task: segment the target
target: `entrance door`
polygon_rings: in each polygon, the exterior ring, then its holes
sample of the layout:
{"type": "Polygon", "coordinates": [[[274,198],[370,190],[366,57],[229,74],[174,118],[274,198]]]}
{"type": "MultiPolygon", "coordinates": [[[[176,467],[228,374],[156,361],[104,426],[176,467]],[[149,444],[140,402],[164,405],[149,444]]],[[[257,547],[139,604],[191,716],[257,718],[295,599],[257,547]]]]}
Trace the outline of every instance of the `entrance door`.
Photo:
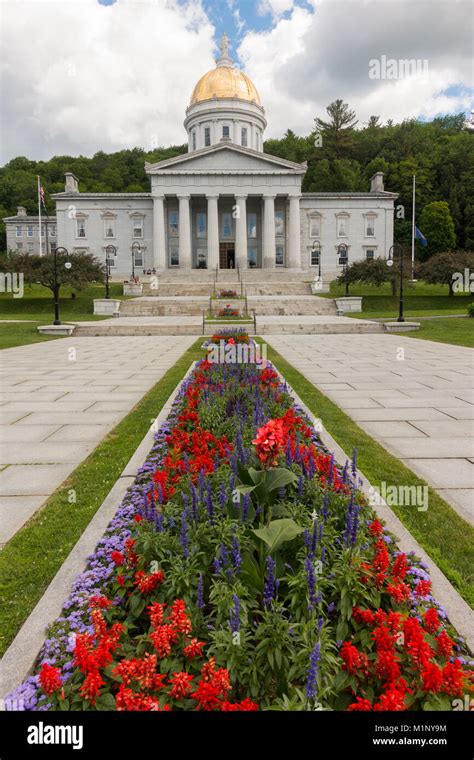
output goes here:
{"type": "Polygon", "coordinates": [[[235,247],[233,243],[220,243],[220,256],[219,265],[220,269],[235,269],[235,247]]]}

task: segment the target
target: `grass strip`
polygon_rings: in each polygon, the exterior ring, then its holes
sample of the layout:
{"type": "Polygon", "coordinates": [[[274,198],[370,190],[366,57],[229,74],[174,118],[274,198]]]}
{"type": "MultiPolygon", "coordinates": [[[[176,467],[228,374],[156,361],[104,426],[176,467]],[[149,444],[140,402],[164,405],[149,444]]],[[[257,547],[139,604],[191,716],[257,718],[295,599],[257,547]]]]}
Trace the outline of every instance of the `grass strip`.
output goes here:
{"type": "Polygon", "coordinates": [[[0,553],[0,656],[3,654],[57,572],[122,472],[127,463],[148,430],[152,420],[156,417],[177,385],[183,378],[191,363],[202,356],[202,338],[199,338],[136,405],[130,412],[104,439],[97,447],[71,474],[68,478],[48,499],[45,504],[5,546],[0,553]],[[76,494],[76,503],[70,503],[69,498],[72,489],[76,494]]]}
{"type": "Polygon", "coordinates": [[[469,318],[439,319],[421,322],[419,331],[398,333],[404,336],[424,340],[428,340],[462,346],[474,347],[474,320],[469,318]]]}
{"type": "MultiPolygon", "coordinates": [[[[366,433],[333,402],[318,389],[268,344],[267,355],[315,416],[321,419],[325,427],[348,455],[356,448],[358,465],[373,486],[379,486],[381,482],[397,486],[424,486],[426,483],[366,433]]],[[[473,569],[474,565],[474,529],[455,512],[433,489],[429,488],[428,510],[421,512],[412,506],[391,506],[392,510],[450,581],[467,603],[474,607],[473,569]]]]}

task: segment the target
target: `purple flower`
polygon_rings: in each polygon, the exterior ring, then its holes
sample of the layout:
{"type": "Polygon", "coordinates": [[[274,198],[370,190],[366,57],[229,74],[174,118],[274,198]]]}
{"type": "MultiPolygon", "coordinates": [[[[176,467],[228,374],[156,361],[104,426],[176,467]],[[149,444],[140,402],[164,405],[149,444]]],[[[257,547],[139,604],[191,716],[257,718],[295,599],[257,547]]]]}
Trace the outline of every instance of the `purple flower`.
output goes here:
{"type": "Polygon", "coordinates": [[[198,609],[202,609],[203,605],[204,584],[204,580],[202,572],[199,576],[198,580],[197,591],[197,605],[198,609]]]}
{"type": "Polygon", "coordinates": [[[277,586],[275,576],[275,571],[276,563],[269,555],[266,560],[266,578],[264,586],[263,601],[265,607],[270,607],[276,595],[277,586]]]}
{"type": "Polygon", "coordinates": [[[240,600],[238,596],[234,594],[232,598],[233,598],[233,606],[230,612],[229,621],[231,631],[233,634],[239,631],[240,627],[240,611],[241,605],[240,600]]]}
{"type": "Polygon", "coordinates": [[[308,699],[314,699],[317,694],[317,680],[319,667],[319,663],[321,659],[320,648],[320,644],[318,641],[311,653],[307,673],[306,694],[308,699]]]}

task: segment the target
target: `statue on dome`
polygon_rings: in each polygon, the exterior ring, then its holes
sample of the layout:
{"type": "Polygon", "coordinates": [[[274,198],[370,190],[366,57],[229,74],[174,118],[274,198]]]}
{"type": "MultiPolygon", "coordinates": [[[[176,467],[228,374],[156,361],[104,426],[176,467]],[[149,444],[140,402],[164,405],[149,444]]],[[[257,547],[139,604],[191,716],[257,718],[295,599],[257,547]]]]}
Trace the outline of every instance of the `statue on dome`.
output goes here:
{"type": "Polygon", "coordinates": [[[226,32],[224,32],[219,43],[220,55],[216,62],[218,66],[221,65],[232,66],[233,64],[232,60],[229,55],[229,38],[226,32]]]}

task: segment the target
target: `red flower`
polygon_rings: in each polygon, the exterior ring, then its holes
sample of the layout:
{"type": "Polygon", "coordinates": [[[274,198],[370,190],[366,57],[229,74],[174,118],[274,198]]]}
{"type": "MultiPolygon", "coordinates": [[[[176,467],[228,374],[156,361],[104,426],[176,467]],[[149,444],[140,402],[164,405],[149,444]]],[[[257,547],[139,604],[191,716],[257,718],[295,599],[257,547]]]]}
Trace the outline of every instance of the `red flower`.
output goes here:
{"type": "Polygon", "coordinates": [[[265,468],[275,467],[277,465],[279,456],[284,450],[286,440],[284,424],[281,419],[272,419],[258,430],[256,437],[252,442],[256,448],[257,455],[265,468]]]}
{"type": "Polygon", "coordinates": [[[379,702],[374,705],[374,711],[401,711],[408,710],[404,700],[404,692],[396,687],[390,687],[379,697],[379,702]]]}
{"type": "Polygon", "coordinates": [[[197,689],[191,694],[191,698],[197,702],[196,710],[212,711],[218,709],[221,703],[220,700],[220,690],[219,685],[202,679],[199,683],[197,689]]]}
{"type": "Polygon", "coordinates": [[[143,516],[139,515],[135,515],[133,519],[134,519],[134,521],[138,523],[142,521],[143,521],[143,516]]]}
{"type": "Polygon", "coordinates": [[[444,630],[436,637],[437,647],[439,651],[447,660],[452,654],[454,642],[444,630]]]}
{"type": "Polygon", "coordinates": [[[369,626],[374,624],[374,616],[371,610],[364,610],[356,606],[353,609],[352,613],[354,620],[358,623],[362,623],[369,626]]]}
{"type": "Polygon", "coordinates": [[[378,519],[374,519],[369,526],[369,531],[372,536],[379,536],[381,535],[383,531],[383,527],[379,520],[378,519]]]}
{"type": "Polygon", "coordinates": [[[171,698],[179,700],[186,696],[192,690],[191,682],[194,677],[186,672],[176,672],[171,675],[170,680],[172,687],[168,694],[171,698]]]}
{"type": "Polygon", "coordinates": [[[418,583],[415,589],[415,595],[422,597],[426,596],[430,593],[431,589],[431,581],[426,580],[422,580],[418,582],[418,583]]]}
{"type": "Polygon", "coordinates": [[[189,644],[183,648],[183,653],[187,660],[202,656],[202,649],[205,645],[205,642],[200,642],[194,637],[189,644]]]}
{"type": "Polygon", "coordinates": [[[221,706],[221,711],[256,711],[259,709],[259,705],[253,702],[248,698],[246,698],[240,702],[233,703],[229,702],[223,702],[221,706]]]}
{"type": "Polygon", "coordinates": [[[157,628],[159,626],[163,623],[164,615],[164,609],[167,604],[155,602],[147,607],[150,617],[151,624],[153,628],[157,628]]]}
{"type": "Polygon", "coordinates": [[[455,660],[454,663],[449,662],[444,667],[442,671],[442,691],[452,696],[462,696],[464,691],[463,680],[463,672],[459,660],[455,660]]]}
{"type": "Polygon", "coordinates": [[[348,642],[344,642],[340,651],[340,655],[344,662],[343,669],[352,674],[356,674],[360,670],[365,675],[368,671],[368,660],[366,655],[358,650],[356,647],[348,642]]]}
{"type": "Polygon", "coordinates": [[[59,668],[52,666],[47,663],[43,663],[39,676],[39,681],[43,691],[48,695],[51,694],[62,686],[61,672],[59,668]]]}
{"type": "Polygon", "coordinates": [[[434,608],[430,608],[423,614],[424,624],[425,628],[428,632],[433,633],[437,631],[440,625],[440,621],[437,610],[434,608]]]}
{"type": "Polygon", "coordinates": [[[438,693],[441,688],[443,677],[442,672],[436,663],[428,662],[423,668],[421,675],[422,679],[422,688],[424,691],[438,693]]]}
{"type": "Polygon", "coordinates": [[[89,599],[89,606],[92,608],[106,609],[112,605],[112,601],[104,596],[97,595],[93,596],[89,599]]]}
{"type": "Polygon", "coordinates": [[[391,583],[387,584],[386,589],[395,603],[400,604],[404,601],[409,598],[410,594],[410,589],[408,585],[402,582],[394,584],[391,583]]]}
{"type": "Polygon", "coordinates": [[[121,552],[117,551],[112,551],[111,556],[111,558],[115,565],[118,566],[125,564],[125,558],[123,554],[121,552]]]}
{"type": "Polygon", "coordinates": [[[178,634],[171,625],[165,624],[157,627],[149,636],[157,652],[159,658],[166,658],[171,652],[171,645],[176,641],[178,634]]]}
{"type": "Polygon", "coordinates": [[[349,705],[347,709],[350,711],[372,711],[372,706],[371,702],[367,699],[362,698],[359,696],[356,697],[356,702],[349,705]]]}
{"type": "Polygon", "coordinates": [[[192,629],[191,622],[185,611],[185,602],[182,600],[177,600],[172,604],[169,616],[169,623],[180,633],[187,634],[191,633],[192,629]]]}
{"type": "Polygon", "coordinates": [[[393,578],[402,581],[404,578],[409,567],[407,561],[406,554],[400,553],[396,558],[392,568],[391,574],[393,578]]]}
{"type": "Polygon", "coordinates": [[[104,682],[98,670],[92,670],[87,675],[81,687],[80,691],[84,697],[86,699],[90,701],[93,706],[96,702],[96,698],[100,695],[100,688],[104,683],[104,682]]]}
{"type": "Polygon", "coordinates": [[[155,588],[163,582],[164,578],[164,574],[162,570],[154,572],[147,576],[144,571],[138,571],[135,575],[135,580],[134,582],[140,593],[147,594],[151,593],[155,588]]]}

